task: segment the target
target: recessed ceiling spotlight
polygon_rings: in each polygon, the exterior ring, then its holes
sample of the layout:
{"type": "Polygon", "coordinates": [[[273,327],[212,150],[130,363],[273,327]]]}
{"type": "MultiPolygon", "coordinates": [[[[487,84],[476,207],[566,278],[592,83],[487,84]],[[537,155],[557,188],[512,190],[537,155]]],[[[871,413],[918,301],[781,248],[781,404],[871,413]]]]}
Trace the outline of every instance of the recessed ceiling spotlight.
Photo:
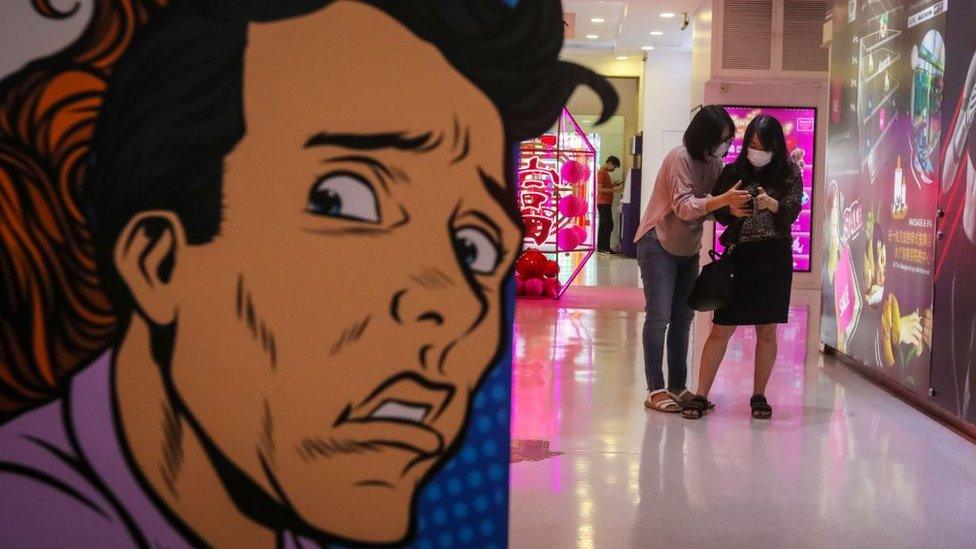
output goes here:
{"type": "Polygon", "coordinates": [[[590,19],[590,22],[596,24],[601,24],[605,23],[605,18],[595,17],[590,19]]]}
{"type": "Polygon", "coordinates": [[[673,12],[664,12],[660,14],[661,19],[662,18],[673,18],[677,15],[673,12]]]}
{"type": "Polygon", "coordinates": [[[599,35],[593,34],[590,34],[586,35],[587,40],[588,39],[598,39],[599,37],[599,35]]]}
{"type": "Polygon", "coordinates": [[[650,51],[655,49],[654,46],[643,46],[641,49],[645,51],[650,51]]]}
{"type": "Polygon", "coordinates": [[[626,60],[629,58],[626,56],[619,56],[615,59],[620,60],[626,60]]]}
{"type": "Polygon", "coordinates": [[[653,36],[662,36],[664,33],[661,31],[651,31],[649,34],[653,36]]]}

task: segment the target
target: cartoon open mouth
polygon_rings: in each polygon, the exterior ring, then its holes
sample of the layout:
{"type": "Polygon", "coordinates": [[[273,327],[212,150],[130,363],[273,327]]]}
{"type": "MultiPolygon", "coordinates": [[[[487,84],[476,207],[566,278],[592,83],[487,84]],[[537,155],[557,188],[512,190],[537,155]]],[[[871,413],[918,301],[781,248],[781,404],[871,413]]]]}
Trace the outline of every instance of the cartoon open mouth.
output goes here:
{"type": "Polygon", "coordinates": [[[371,419],[388,419],[396,421],[405,421],[417,423],[421,423],[431,408],[427,405],[415,404],[397,401],[388,401],[383,404],[368,417],[371,419]]]}
{"type": "Polygon", "coordinates": [[[434,456],[443,452],[447,443],[444,435],[433,425],[452,400],[455,391],[454,386],[433,382],[413,372],[405,372],[387,380],[358,405],[348,407],[336,422],[336,426],[342,433],[342,437],[355,441],[366,447],[382,446],[396,448],[419,454],[424,457],[434,456]]]}

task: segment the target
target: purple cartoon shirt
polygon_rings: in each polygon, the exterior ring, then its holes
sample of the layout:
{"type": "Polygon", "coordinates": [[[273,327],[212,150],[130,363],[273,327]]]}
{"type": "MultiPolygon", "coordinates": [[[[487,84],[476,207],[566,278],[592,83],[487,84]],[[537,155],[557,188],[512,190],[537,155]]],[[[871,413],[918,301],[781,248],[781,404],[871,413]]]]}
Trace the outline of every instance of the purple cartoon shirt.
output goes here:
{"type": "MultiPolygon", "coordinates": [[[[126,460],[112,405],[111,378],[111,355],[107,354],[73,377],[67,396],[24,414],[0,427],[0,547],[93,547],[106,548],[142,546],[173,548],[191,547],[191,543],[156,505],[137,480],[126,460]]],[[[299,549],[318,546],[289,533],[282,533],[278,547],[299,549]]]]}

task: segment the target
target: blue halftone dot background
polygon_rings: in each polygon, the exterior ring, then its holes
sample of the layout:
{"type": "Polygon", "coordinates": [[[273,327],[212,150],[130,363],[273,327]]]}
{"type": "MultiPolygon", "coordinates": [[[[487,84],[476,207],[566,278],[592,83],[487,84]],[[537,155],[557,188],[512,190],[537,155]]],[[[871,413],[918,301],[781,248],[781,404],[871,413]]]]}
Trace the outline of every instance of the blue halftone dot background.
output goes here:
{"type": "MultiPolygon", "coordinates": [[[[500,549],[508,546],[509,472],[511,375],[511,346],[508,342],[500,361],[493,368],[474,398],[468,428],[462,445],[452,460],[441,469],[424,490],[419,499],[417,514],[417,536],[412,547],[430,549],[452,547],[479,547],[487,549],[500,549]]],[[[506,288],[506,329],[511,330],[515,299],[511,281],[506,288]]],[[[514,7],[520,0],[504,0],[506,4],[514,7]]]]}
{"type": "MultiPolygon", "coordinates": [[[[502,548],[507,546],[508,532],[508,473],[510,438],[511,347],[508,343],[503,357],[492,369],[485,381],[474,397],[467,430],[462,445],[454,456],[435,476],[420,495],[417,516],[417,536],[412,546],[421,549],[432,549],[450,547],[502,548]]],[[[506,290],[506,327],[511,331],[514,296],[509,284],[506,290]]]]}

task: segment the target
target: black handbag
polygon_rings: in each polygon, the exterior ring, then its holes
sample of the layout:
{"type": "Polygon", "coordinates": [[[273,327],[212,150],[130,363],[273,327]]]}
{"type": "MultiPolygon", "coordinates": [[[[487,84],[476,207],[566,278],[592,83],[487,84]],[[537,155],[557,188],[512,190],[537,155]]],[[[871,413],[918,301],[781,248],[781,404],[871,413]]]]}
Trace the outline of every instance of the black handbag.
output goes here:
{"type": "Polygon", "coordinates": [[[719,310],[725,307],[730,303],[734,290],[735,271],[731,255],[731,248],[721,255],[713,249],[709,252],[712,262],[703,267],[694,285],[687,304],[693,309],[702,312],[709,312],[719,310]]]}

